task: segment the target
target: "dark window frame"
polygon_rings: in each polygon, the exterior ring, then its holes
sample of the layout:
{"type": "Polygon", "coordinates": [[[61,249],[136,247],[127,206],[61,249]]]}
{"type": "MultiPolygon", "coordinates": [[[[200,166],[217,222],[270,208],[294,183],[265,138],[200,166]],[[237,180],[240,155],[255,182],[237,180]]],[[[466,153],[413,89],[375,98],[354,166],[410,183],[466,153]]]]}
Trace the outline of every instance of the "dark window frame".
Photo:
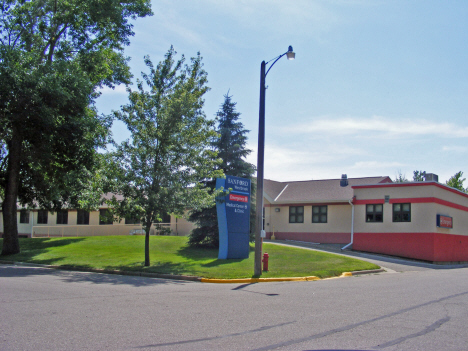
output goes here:
{"type": "Polygon", "coordinates": [[[161,219],[162,217],[162,223],[171,223],[171,215],[167,213],[166,214],[162,214],[161,219]]]}
{"type": "Polygon", "coordinates": [[[140,219],[137,219],[132,217],[128,218],[126,216],[125,220],[125,224],[128,225],[140,225],[141,223],[140,219]]]}
{"type": "Polygon", "coordinates": [[[21,209],[23,210],[20,210],[20,216],[19,223],[22,224],[29,224],[30,218],[30,211],[25,209],[21,209]]]}
{"type": "Polygon", "coordinates": [[[48,224],[48,211],[46,210],[38,210],[37,220],[37,224],[48,224]]]}
{"type": "Polygon", "coordinates": [[[89,225],[89,221],[90,213],[89,211],[81,210],[77,210],[77,225],[89,225]]]}
{"type": "Polygon", "coordinates": [[[394,203],[392,206],[392,218],[393,222],[411,222],[411,203],[394,203]],[[404,205],[408,205],[409,206],[409,210],[405,211],[406,210],[403,210],[404,205]],[[400,206],[400,210],[395,210],[396,206],[400,206]]]}
{"type": "Polygon", "coordinates": [[[312,223],[328,223],[328,205],[318,205],[316,206],[312,206],[312,223]],[[314,209],[318,209],[318,213],[314,213],[314,209]],[[325,209],[325,211],[322,210],[325,209]]]}
{"type": "Polygon", "coordinates": [[[289,223],[304,223],[304,206],[289,206],[289,223]],[[301,216],[302,218],[302,220],[298,220],[300,219],[301,216]],[[303,212],[298,212],[299,210],[303,212]],[[291,219],[294,218],[293,220],[291,219]]]}
{"type": "Polygon", "coordinates": [[[107,218],[108,214],[108,209],[100,209],[99,212],[99,225],[113,225],[113,218],[107,218]]]}
{"type": "Polygon", "coordinates": [[[366,204],[366,223],[382,223],[383,221],[383,204],[366,204]],[[381,210],[376,210],[381,207],[381,210]]]}
{"type": "Polygon", "coordinates": [[[66,210],[56,211],[56,224],[65,225],[69,224],[68,223],[68,211],[66,210]]]}

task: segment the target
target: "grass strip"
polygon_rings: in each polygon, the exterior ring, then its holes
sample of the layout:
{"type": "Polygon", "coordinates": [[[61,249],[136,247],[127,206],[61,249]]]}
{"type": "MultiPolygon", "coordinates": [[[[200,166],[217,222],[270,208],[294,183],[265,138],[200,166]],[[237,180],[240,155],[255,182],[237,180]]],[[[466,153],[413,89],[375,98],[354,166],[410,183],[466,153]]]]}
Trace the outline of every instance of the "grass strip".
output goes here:
{"type": "MultiPolygon", "coordinates": [[[[47,238],[20,239],[21,253],[14,255],[0,256],[0,260],[92,269],[113,270],[196,276],[211,279],[222,279],[253,278],[254,249],[252,244],[248,259],[218,260],[218,249],[196,248],[187,246],[187,237],[161,236],[151,236],[150,241],[150,254],[151,264],[148,268],[144,266],[144,236],[102,236],[101,237],[47,238]]],[[[315,276],[321,278],[340,276],[344,272],[375,269],[380,268],[371,263],[348,257],[329,253],[266,243],[263,246],[263,252],[269,252],[269,272],[262,273],[262,278],[293,277],[302,277],[315,276]]]]}

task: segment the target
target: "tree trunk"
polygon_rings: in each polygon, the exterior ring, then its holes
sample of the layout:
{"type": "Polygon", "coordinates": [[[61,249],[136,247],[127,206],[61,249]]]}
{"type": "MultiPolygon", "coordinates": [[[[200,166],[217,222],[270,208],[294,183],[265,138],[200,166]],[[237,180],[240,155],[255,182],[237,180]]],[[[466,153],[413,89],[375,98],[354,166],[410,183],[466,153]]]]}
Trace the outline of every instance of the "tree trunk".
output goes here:
{"type": "Polygon", "coordinates": [[[151,221],[147,221],[145,231],[145,266],[149,267],[150,265],[149,245],[150,232],[151,226],[151,221]]]}
{"type": "Polygon", "coordinates": [[[17,215],[17,197],[18,193],[21,153],[22,141],[19,133],[16,127],[13,126],[12,131],[12,138],[10,142],[8,142],[8,161],[6,177],[5,192],[5,198],[2,204],[2,208],[4,229],[2,255],[9,255],[19,253],[20,251],[18,236],[17,215]]]}

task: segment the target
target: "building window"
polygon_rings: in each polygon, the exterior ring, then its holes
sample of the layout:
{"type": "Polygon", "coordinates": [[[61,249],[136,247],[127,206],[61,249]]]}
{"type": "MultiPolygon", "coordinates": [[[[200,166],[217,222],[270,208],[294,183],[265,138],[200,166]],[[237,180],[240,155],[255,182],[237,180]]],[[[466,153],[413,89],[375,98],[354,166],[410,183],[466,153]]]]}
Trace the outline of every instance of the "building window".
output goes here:
{"type": "Polygon", "coordinates": [[[312,206],[312,223],[327,223],[327,205],[322,205],[324,206],[312,206]]]}
{"type": "Polygon", "coordinates": [[[21,210],[20,213],[20,223],[24,224],[28,224],[29,222],[30,212],[27,210],[21,210]]]}
{"type": "Polygon", "coordinates": [[[409,203],[397,203],[393,204],[393,222],[411,222],[411,204],[409,203]]]}
{"type": "Polygon", "coordinates": [[[140,219],[135,218],[131,217],[129,218],[125,218],[125,224],[129,224],[138,225],[140,224],[140,219]]]}
{"type": "Polygon", "coordinates": [[[87,211],[82,210],[78,210],[77,213],[77,224],[80,225],[89,225],[89,212],[87,211]]]}
{"type": "Polygon", "coordinates": [[[57,211],[56,215],[56,224],[68,224],[68,211],[57,211]]]}
{"type": "Polygon", "coordinates": [[[383,222],[383,205],[381,204],[367,204],[366,207],[366,222],[383,222]]]}
{"type": "MultiPolygon", "coordinates": [[[[171,223],[171,215],[167,213],[163,213],[161,217],[162,217],[162,222],[160,223],[171,223]]],[[[264,219],[264,212],[263,214],[263,221],[264,219]]]]}
{"type": "Polygon", "coordinates": [[[46,210],[38,210],[38,218],[37,223],[40,224],[47,224],[48,222],[48,211],[46,210]]]}
{"type": "Polygon", "coordinates": [[[102,225],[112,225],[113,223],[113,219],[111,215],[109,213],[108,209],[102,209],[98,212],[100,212],[100,219],[99,224],[102,225]]]}
{"type": "Polygon", "coordinates": [[[289,209],[289,223],[303,223],[304,221],[304,207],[302,206],[290,206],[289,209]]]}

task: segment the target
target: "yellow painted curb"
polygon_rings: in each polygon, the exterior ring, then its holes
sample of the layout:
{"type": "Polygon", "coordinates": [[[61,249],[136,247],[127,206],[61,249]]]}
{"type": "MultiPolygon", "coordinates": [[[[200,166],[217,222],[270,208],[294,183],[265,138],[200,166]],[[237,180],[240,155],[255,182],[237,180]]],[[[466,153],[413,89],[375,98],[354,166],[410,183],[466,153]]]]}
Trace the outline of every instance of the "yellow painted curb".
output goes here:
{"type": "Polygon", "coordinates": [[[201,278],[201,282],[208,283],[245,283],[249,284],[249,283],[272,282],[297,281],[311,281],[320,280],[320,278],[313,276],[306,277],[290,277],[268,278],[253,278],[231,279],[217,279],[201,278]]]}
{"type": "MultiPolygon", "coordinates": [[[[267,278],[252,278],[230,279],[217,279],[201,278],[201,282],[206,283],[243,283],[248,284],[266,282],[274,282],[297,281],[310,281],[323,280],[315,276],[308,276],[306,277],[289,277],[267,278]]],[[[324,280],[329,279],[333,279],[353,276],[352,272],[343,272],[341,276],[336,277],[324,278],[324,280]]]]}

